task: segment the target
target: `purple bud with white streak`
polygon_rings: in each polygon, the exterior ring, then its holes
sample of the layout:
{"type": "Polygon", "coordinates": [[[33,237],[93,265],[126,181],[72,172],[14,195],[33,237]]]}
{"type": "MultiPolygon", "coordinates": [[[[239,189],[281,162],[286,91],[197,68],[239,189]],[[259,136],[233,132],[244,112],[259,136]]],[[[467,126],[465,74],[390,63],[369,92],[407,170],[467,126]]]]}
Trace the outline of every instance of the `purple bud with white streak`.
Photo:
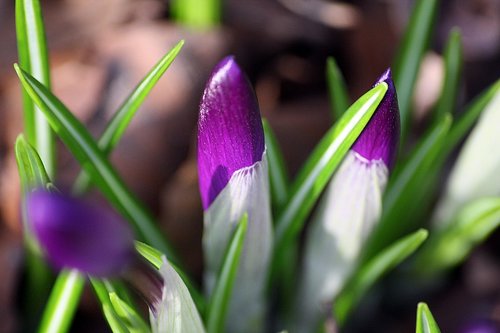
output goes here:
{"type": "Polygon", "coordinates": [[[295,323],[299,331],[312,331],[327,312],[331,303],[340,291],[355,266],[363,244],[380,218],[382,210],[382,196],[398,149],[400,125],[397,97],[389,68],[374,85],[384,82],[388,85],[388,90],[371,119],[349,151],[330,182],[312,219],[310,229],[307,234],[303,268],[300,284],[295,323]]]}
{"type": "Polygon", "coordinates": [[[226,326],[228,332],[261,332],[266,308],[265,299],[265,289],[271,254],[273,237],[271,219],[267,162],[263,129],[257,101],[252,88],[245,75],[236,63],[233,57],[227,57],[217,65],[207,83],[200,106],[198,125],[198,165],[200,190],[204,212],[204,228],[203,243],[205,258],[205,283],[208,293],[212,292],[227,247],[237,225],[246,212],[248,216],[248,226],[244,246],[229,308],[226,326]]]}

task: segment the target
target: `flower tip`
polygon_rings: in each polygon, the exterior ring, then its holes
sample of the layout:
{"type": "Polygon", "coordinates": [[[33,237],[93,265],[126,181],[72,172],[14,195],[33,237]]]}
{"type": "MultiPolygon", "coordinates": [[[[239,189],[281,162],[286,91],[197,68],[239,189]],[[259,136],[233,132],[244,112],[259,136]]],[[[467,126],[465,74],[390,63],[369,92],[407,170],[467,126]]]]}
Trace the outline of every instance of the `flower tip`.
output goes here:
{"type": "Polygon", "coordinates": [[[390,67],[385,70],[385,71],[378,79],[375,84],[376,85],[381,83],[384,82],[389,84],[392,83],[392,72],[390,67]]]}
{"type": "Polygon", "coordinates": [[[234,172],[252,165],[261,160],[265,147],[263,128],[256,97],[252,88],[244,73],[236,62],[233,56],[228,56],[218,63],[214,69],[207,83],[200,105],[200,110],[198,124],[198,166],[202,204],[206,210],[226,185],[234,172]]]}
{"type": "Polygon", "coordinates": [[[29,226],[44,253],[49,261],[58,268],[72,268],[94,276],[105,277],[117,275],[125,269],[134,257],[133,234],[126,224],[115,214],[105,209],[62,194],[49,192],[42,189],[38,189],[27,195],[26,207],[29,226]]]}
{"type": "Polygon", "coordinates": [[[392,73],[389,67],[379,78],[374,85],[384,82],[388,85],[388,90],[371,119],[353,146],[353,150],[369,161],[382,160],[388,168],[392,168],[398,148],[400,131],[400,121],[398,104],[396,91],[392,77],[392,73]]]}

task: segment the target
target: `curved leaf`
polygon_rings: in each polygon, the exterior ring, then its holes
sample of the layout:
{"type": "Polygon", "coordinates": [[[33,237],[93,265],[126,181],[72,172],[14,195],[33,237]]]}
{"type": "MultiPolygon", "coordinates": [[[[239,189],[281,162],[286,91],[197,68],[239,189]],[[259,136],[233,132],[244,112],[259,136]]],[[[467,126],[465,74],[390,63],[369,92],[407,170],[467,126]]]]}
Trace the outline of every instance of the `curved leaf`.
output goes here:
{"type": "MultiPolygon", "coordinates": [[[[98,141],[98,145],[105,156],[109,155],[121,138],[123,134],[141,105],[150,92],[177,56],[185,42],[181,41],[165,55],[160,60],[150,71],[127,98],[116,112],[104,131],[101,137],[98,141]]],[[[90,182],[90,177],[82,171],[76,179],[74,186],[76,192],[81,193],[88,189],[90,182]]]]}
{"type": "Polygon", "coordinates": [[[358,268],[352,276],[337,298],[334,302],[334,314],[339,324],[343,323],[355,305],[372,285],[385,274],[399,264],[418,249],[428,236],[428,231],[421,229],[399,240],[379,253],[372,259],[358,268]]]}
{"type": "Polygon", "coordinates": [[[350,104],[349,100],[350,101],[345,82],[344,78],[333,57],[329,57],[327,60],[326,73],[330,103],[332,111],[332,115],[334,120],[340,119],[343,114],[348,108],[350,104]]]}
{"type": "Polygon", "coordinates": [[[463,261],[471,251],[495,230],[500,226],[500,197],[490,197],[475,200],[464,207],[447,225],[447,227],[433,234],[418,256],[414,268],[414,274],[426,276],[431,276],[444,270],[452,267],[463,261]]]}
{"type": "Polygon", "coordinates": [[[153,219],[127,188],[101,151],[87,130],[59,100],[39,82],[16,65],[14,66],[23,86],[34,101],[44,113],[53,128],[85,170],[92,178],[95,184],[120,212],[125,215],[134,227],[139,238],[144,239],[171,257],[174,257],[173,251],[155,225],[153,219]]]}
{"type": "Polygon", "coordinates": [[[401,121],[401,135],[404,139],[411,121],[411,104],[415,83],[422,58],[428,46],[434,23],[436,14],[438,1],[434,0],[418,0],[411,12],[410,22],[407,27],[403,38],[400,44],[400,48],[394,62],[393,71],[394,80],[398,96],[401,121]]]}

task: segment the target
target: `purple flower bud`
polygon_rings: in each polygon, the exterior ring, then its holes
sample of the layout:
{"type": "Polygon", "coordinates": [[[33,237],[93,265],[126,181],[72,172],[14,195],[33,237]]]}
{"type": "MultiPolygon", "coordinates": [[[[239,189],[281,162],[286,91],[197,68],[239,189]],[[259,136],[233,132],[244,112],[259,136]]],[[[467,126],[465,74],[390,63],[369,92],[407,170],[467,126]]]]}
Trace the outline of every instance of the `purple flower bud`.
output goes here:
{"type": "Polygon", "coordinates": [[[205,89],[200,106],[200,112],[198,124],[198,162],[200,189],[203,207],[207,209],[226,185],[235,171],[248,167],[261,160],[265,147],[264,135],[257,101],[251,86],[246,77],[232,57],[226,57],[214,69],[205,89]]]}
{"type": "Polygon", "coordinates": [[[500,333],[500,325],[490,320],[485,319],[483,320],[476,320],[470,323],[464,327],[463,328],[460,332],[461,333],[500,333]]]}
{"type": "Polygon", "coordinates": [[[198,126],[198,166],[201,197],[204,209],[204,226],[203,243],[205,262],[205,286],[208,294],[212,293],[222,265],[225,251],[236,227],[244,214],[248,213],[248,227],[227,316],[226,330],[230,332],[262,332],[265,316],[266,301],[265,292],[273,241],[270,205],[268,172],[263,129],[256,97],[247,79],[232,57],[227,57],[216,66],[208,82],[201,102],[198,126]]]}
{"type": "Polygon", "coordinates": [[[371,119],[335,173],[326,190],[311,221],[310,229],[306,237],[303,272],[299,288],[295,320],[298,331],[313,331],[327,311],[328,306],[341,290],[355,267],[364,243],[379,220],[382,212],[382,198],[398,147],[399,135],[399,113],[395,89],[389,68],[379,79],[376,84],[383,82],[388,83],[388,90],[371,119]]]}
{"type": "Polygon", "coordinates": [[[353,150],[369,161],[378,160],[382,160],[388,168],[392,168],[398,148],[400,133],[400,121],[397,96],[390,69],[389,67],[377,81],[375,85],[379,84],[383,82],[387,83],[388,87],[386,94],[369,122],[352,147],[353,150]]]}
{"type": "Polygon", "coordinates": [[[125,223],[114,213],[106,209],[60,194],[38,189],[28,195],[26,205],[29,225],[47,258],[58,268],[73,268],[94,276],[112,276],[121,272],[131,261],[134,257],[133,234],[125,223]]]}

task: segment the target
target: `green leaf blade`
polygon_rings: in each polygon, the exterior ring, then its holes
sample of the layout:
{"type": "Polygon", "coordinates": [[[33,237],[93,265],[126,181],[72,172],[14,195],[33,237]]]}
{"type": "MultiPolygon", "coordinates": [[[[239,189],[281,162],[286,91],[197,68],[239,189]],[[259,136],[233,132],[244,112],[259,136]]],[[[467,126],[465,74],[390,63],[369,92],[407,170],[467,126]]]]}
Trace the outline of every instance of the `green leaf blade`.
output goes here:
{"type": "Polygon", "coordinates": [[[113,307],[115,312],[130,333],[146,333],[151,332],[149,325],[147,325],[138,313],[117,295],[114,291],[109,294],[110,303],[113,307]]]}
{"type": "Polygon", "coordinates": [[[211,299],[208,311],[207,326],[207,333],[213,333],[222,332],[224,328],[229,302],[233,287],[236,277],[245,238],[248,222],[248,216],[246,213],[240,221],[227,250],[220,274],[211,299]]]}
{"type": "Polygon", "coordinates": [[[173,258],[175,258],[172,248],[165,240],[155,225],[151,216],[132,194],[121,180],[116,172],[102,153],[90,134],[85,128],[58,99],[39,82],[16,65],[14,66],[23,86],[34,101],[44,113],[54,130],[63,141],[93,180],[95,184],[117,209],[128,218],[140,238],[146,240],[153,245],[173,258]]]}
{"type": "Polygon", "coordinates": [[[445,47],[444,55],[445,69],[445,77],[439,101],[434,114],[437,121],[447,114],[453,114],[455,109],[460,86],[460,81],[463,63],[463,49],[462,45],[461,34],[458,29],[453,29],[450,34],[449,38],[445,47]]]}
{"type": "Polygon", "coordinates": [[[332,116],[334,120],[340,119],[342,115],[348,108],[350,104],[349,101],[349,96],[347,90],[345,81],[343,76],[334,58],[330,56],[327,60],[326,73],[327,82],[330,101],[332,112],[332,116]]]}
{"type": "Polygon", "coordinates": [[[428,46],[436,15],[438,1],[434,0],[418,0],[411,12],[410,21],[400,44],[400,48],[394,62],[393,71],[393,75],[398,97],[401,122],[401,135],[404,139],[411,123],[411,104],[413,92],[421,61],[428,46]]]}
{"type": "Polygon", "coordinates": [[[333,310],[335,317],[341,326],[344,322],[356,304],[371,286],[385,274],[398,265],[417,250],[428,237],[428,231],[421,229],[399,240],[379,253],[372,259],[359,267],[354,273],[335,301],[333,310]]]}
{"type": "MultiPolygon", "coordinates": [[[[19,63],[32,75],[50,89],[50,72],[45,33],[39,0],[16,0],[16,23],[17,41],[19,57],[19,63]]],[[[53,177],[55,173],[55,145],[51,128],[41,112],[32,102],[28,95],[23,90],[23,106],[25,131],[28,141],[38,150],[46,168],[48,175],[53,177]]]]}
{"type": "Polygon", "coordinates": [[[271,191],[271,197],[273,206],[281,208],[285,201],[288,195],[288,178],[282,153],[274,133],[267,120],[263,119],[263,125],[266,143],[266,151],[269,168],[269,175],[271,191]]]}
{"type": "Polygon", "coordinates": [[[414,267],[415,275],[419,275],[423,277],[433,277],[447,269],[451,268],[466,259],[470,252],[494,231],[500,226],[500,197],[487,197],[473,201],[465,206],[445,228],[436,232],[430,237],[429,241],[419,254],[414,267]]]}
{"type": "MultiPolygon", "coordinates": [[[[173,62],[181,50],[184,44],[184,40],[180,40],[168,53],[164,55],[135,88],[132,92],[126,99],[116,112],[106,127],[102,135],[98,141],[98,146],[107,157],[115,147],[123,135],[129,124],[144,101],[156,84],[173,62]]],[[[78,193],[83,193],[90,187],[90,177],[85,173],[81,171],[76,180],[74,186],[74,191],[78,193]]]]}
{"type": "Polygon", "coordinates": [[[46,307],[42,321],[38,333],[64,333],[68,331],[84,286],[85,282],[85,278],[77,270],[64,270],[59,274],[46,307]]]}

